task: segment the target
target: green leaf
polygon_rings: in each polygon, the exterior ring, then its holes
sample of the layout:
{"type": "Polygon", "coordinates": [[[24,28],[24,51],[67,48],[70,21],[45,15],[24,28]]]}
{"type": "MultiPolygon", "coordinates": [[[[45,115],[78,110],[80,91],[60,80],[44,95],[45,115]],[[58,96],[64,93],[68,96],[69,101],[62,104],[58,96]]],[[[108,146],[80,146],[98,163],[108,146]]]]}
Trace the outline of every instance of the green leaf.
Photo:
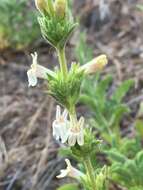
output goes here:
{"type": "Polygon", "coordinates": [[[112,96],[112,99],[119,103],[120,103],[129,90],[134,84],[134,81],[130,79],[131,80],[127,80],[122,83],[117,89],[112,96]]]}
{"type": "Polygon", "coordinates": [[[102,98],[103,97],[106,95],[106,91],[109,86],[110,83],[112,82],[113,78],[111,75],[106,76],[102,81],[101,79],[101,81],[98,85],[97,83],[96,94],[98,94],[98,96],[102,98]]]}
{"type": "Polygon", "coordinates": [[[111,119],[109,123],[109,126],[115,127],[118,126],[118,125],[120,121],[123,116],[124,113],[129,113],[130,109],[125,105],[121,104],[121,105],[115,107],[114,110],[115,110],[112,115],[111,119]]]}
{"type": "Polygon", "coordinates": [[[136,155],[136,159],[137,165],[138,165],[142,163],[143,165],[143,151],[142,151],[138,152],[138,154],[136,155]]]}
{"type": "Polygon", "coordinates": [[[72,152],[70,148],[60,148],[59,150],[59,154],[66,157],[69,156],[73,155],[72,154],[72,152]]]}
{"type": "Polygon", "coordinates": [[[127,161],[124,166],[126,170],[131,174],[129,175],[133,178],[132,179],[136,180],[136,182],[137,182],[139,178],[138,175],[139,175],[138,171],[138,167],[135,162],[134,160],[127,160],[127,161]]]}
{"type": "Polygon", "coordinates": [[[143,151],[141,150],[142,151],[138,152],[136,156],[132,159],[125,159],[127,160],[123,163],[119,162],[114,162],[111,167],[112,177],[112,179],[121,185],[122,185],[128,189],[131,189],[131,186],[134,190],[134,187],[139,187],[139,189],[143,189],[143,170],[143,151]]]}
{"type": "Polygon", "coordinates": [[[89,47],[88,46],[86,42],[87,40],[87,36],[85,31],[81,32],[80,31],[79,37],[79,41],[76,43],[75,54],[78,62],[82,65],[86,63],[92,59],[93,57],[93,48],[89,47]]]}
{"type": "Polygon", "coordinates": [[[0,26],[0,38],[2,38],[1,44],[3,42],[2,48],[13,47],[11,48],[19,49],[23,49],[27,47],[32,44],[35,40],[39,39],[40,35],[39,25],[38,27],[36,12],[31,9],[31,11],[29,11],[29,7],[28,0],[20,0],[17,4],[17,0],[0,0],[0,19],[1,17],[0,26]],[[4,31],[4,34],[1,33],[1,31],[4,31]],[[17,33],[17,28],[19,29],[17,33]]]}
{"type": "Polygon", "coordinates": [[[120,163],[115,163],[111,166],[111,170],[110,170],[112,174],[112,178],[115,182],[121,184],[125,184],[123,185],[127,187],[129,186],[131,181],[131,177],[129,171],[125,169],[124,165],[123,165],[120,163]]]}
{"type": "Polygon", "coordinates": [[[75,184],[67,184],[65,185],[64,185],[57,189],[58,190],[79,190],[78,186],[75,184]]]}
{"type": "Polygon", "coordinates": [[[105,108],[107,99],[106,96],[107,98],[107,94],[106,92],[109,87],[109,86],[113,79],[112,76],[109,75],[107,76],[102,80],[98,83],[97,82],[96,87],[94,91],[96,98],[97,98],[98,108],[99,109],[102,111],[104,111],[106,107],[105,108]]]}
{"type": "Polygon", "coordinates": [[[84,94],[80,96],[79,100],[82,104],[83,103],[89,107],[94,111],[96,107],[95,104],[94,99],[93,99],[89,96],[84,94]]]}
{"type": "Polygon", "coordinates": [[[136,136],[138,137],[130,139],[126,137],[125,137],[121,139],[121,144],[125,145],[123,146],[120,147],[120,151],[129,158],[134,158],[137,153],[142,149],[141,141],[140,137],[136,136]]]}
{"type": "Polygon", "coordinates": [[[139,4],[135,6],[141,11],[143,11],[143,5],[139,4]]]}
{"type": "Polygon", "coordinates": [[[135,126],[135,127],[141,137],[143,138],[143,121],[139,119],[137,121],[136,119],[135,126]]]}
{"type": "Polygon", "coordinates": [[[109,151],[105,151],[105,152],[111,160],[117,162],[122,163],[126,163],[124,162],[128,159],[122,154],[120,153],[115,149],[113,149],[109,151]]]}

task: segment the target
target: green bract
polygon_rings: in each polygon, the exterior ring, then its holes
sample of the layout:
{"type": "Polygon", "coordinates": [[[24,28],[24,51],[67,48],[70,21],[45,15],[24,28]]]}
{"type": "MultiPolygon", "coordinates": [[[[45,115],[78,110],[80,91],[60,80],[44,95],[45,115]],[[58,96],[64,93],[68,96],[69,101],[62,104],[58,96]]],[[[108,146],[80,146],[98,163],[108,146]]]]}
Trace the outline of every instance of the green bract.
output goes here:
{"type": "MultiPolygon", "coordinates": [[[[48,10],[43,12],[42,16],[38,18],[39,23],[41,28],[41,32],[42,32],[44,38],[53,46],[58,49],[61,48],[61,49],[64,48],[65,45],[71,34],[76,27],[77,25],[77,23],[74,23],[72,19],[69,19],[68,13],[66,9],[64,14],[61,16],[56,12],[58,8],[57,9],[57,5],[55,9],[53,3],[49,0],[48,3],[48,10]]],[[[59,9],[61,8],[60,6],[59,9]]],[[[60,9],[59,12],[60,14],[60,9]]],[[[62,9],[61,11],[63,11],[62,9]]]]}
{"type": "Polygon", "coordinates": [[[98,150],[99,152],[99,146],[101,145],[101,141],[100,140],[96,140],[94,134],[95,133],[93,133],[87,128],[85,129],[84,140],[84,145],[82,146],[77,145],[71,148],[72,152],[73,155],[77,155],[75,156],[80,160],[84,160],[90,156],[91,158],[93,154],[95,158],[95,155],[98,150]]]}
{"type": "Polygon", "coordinates": [[[62,72],[58,70],[55,77],[48,76],[48,93],[56,99],[59,103],[65,107],[72,113],[73,111],[72,109],[75,104],[77,103],[80,93],[81,84],[83,80],[84,74],[84,72],[83,71],[79,71],[79,65],[77,64],[72,64],[71,68],[67,76],[67,78],[63,78],[62,72]]]}

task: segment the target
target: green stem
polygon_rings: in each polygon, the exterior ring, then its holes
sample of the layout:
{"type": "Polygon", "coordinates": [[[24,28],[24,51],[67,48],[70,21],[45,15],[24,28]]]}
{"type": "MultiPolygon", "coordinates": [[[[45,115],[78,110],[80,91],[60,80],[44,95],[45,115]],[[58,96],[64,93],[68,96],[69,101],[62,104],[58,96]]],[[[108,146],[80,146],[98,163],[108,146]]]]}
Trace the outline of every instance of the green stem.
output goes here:
{"type": "Polygon", "coordinates": [[[66,59],[65,54],[65,48],[61,49],[57,49],[58,55],[60,66],[60,67],[64,80],[67,76],[68,72],[66,59]]]}
{"type": "Polygon", "coordinates": [[[88,177],[90,181],[92,188],[92,190],[96,190],[96,186],[95,179],[94,170],[92,166],[90,158],[89,157],[85,159],[84,162],[85,168],[87,172],[88,177]]]}
{"type": "Polygon", "coordinates": [[[69,112],[70,120],[74,128],[75,124],[76,122],[77,124],[77,117],[75,105],[74,104],[71,108],[70,106],[69,112]]]}

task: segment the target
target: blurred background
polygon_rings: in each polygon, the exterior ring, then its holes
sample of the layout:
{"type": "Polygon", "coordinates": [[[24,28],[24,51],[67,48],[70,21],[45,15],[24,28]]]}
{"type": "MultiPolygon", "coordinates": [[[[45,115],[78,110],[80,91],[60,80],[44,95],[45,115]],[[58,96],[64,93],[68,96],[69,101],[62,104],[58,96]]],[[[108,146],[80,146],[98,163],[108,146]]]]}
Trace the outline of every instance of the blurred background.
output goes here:
{"type": "MultiPolygon", "coordinates": [[[[37,20],[37,12],[35,8],[34,1],[24,0],[0,0],[0,138],[0,147],[7,152],[0,157],[0,166],[4,167],[0,172],[0,190],[28,190],[32,188],[32,183],[35,183],[35,189],[40,190],[54,190],[63,183],[67,182],[71,182],[71,179],[57,180],[55,176],[58,174],[60,169],[64,167],[64,160],[58,153],[58,149],[61,145],[53,139],[51,131],[51,124],[55,116],[55,103],[53,99],[47,96],[46,89],[46,84],[41,80],[36,88],[28,88],[27,76],[26,73],[31,64],[32,60],[30,54],[36,51],[39,55],[38,60],[41,65],[50,68],[54,68],[57,63],[57,58],[53,48],[46,43],[41,35],[39,26],[37,20]],[[8,165],[3,166],[3,162],[7,159],[7,153],[10,158],[8,165]]],[[[131,111],[129,116],[124,118],[121,124],[122,128],[131,128],[136,116],[139,105],[143,98],[143,13],[142,9],[139,5],[143,4],[143,0],[69,0],[70,7],[74,17],[80,24],[79,27],[71,38],[67,48],[68,65],[73,61],[79,61],[82,65],[99,54],[103,53],[107,54],[109,61],[107,68],[102,73],[102,77],[110,73],[113,77],[113,82],[111,92],[118,85],[122,83],[125,79],[134,79],[135,83],[135,87],[129,92],[125,99],[126,104],[130,105],[131,111]]],[[[80,103],[77,108],[79,113],[88,116],[88,110],[80,103]]],[[[114,186],[113,190],[121,190],[118,186],[114,186]]]]}

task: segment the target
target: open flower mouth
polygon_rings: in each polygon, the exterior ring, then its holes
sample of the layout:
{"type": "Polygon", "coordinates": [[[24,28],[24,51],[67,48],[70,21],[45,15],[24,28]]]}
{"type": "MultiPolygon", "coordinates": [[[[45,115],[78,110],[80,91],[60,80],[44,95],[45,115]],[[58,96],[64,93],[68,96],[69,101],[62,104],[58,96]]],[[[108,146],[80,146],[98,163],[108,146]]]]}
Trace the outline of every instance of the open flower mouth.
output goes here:
{"type": "Polygon", "coordinates": [[[69,159],[65,159],[66,165],[67,165],[66,169],[63,169],[61,170],[59,175],[57,176],[56,177],[60,179],[60,178],[69,177],[77,179],[83,178],[84,176],[84,174],[77,169],[72,166],[69,159]]]}
{"type": "Polygon", "coordinates": [[[43,79],[47,79],[47,75],[54,76],[54,72],[46,68],[45,67],[38,64],[38,59],[37,61],[38,56],[36,52],[33,54],[31,54],[32,58],[32,63],[31,67],[27,72],[29,86],[33,86],[32,87],[36,86],[38,82],[38,78],[43,79]]]}
{"type": "Polygon", "coordinates": [[[78,134],[79,132],[80,134],[80,132],[82,129],[78,127],[74,127],[70,129],[72,133],[78,134]]]}

